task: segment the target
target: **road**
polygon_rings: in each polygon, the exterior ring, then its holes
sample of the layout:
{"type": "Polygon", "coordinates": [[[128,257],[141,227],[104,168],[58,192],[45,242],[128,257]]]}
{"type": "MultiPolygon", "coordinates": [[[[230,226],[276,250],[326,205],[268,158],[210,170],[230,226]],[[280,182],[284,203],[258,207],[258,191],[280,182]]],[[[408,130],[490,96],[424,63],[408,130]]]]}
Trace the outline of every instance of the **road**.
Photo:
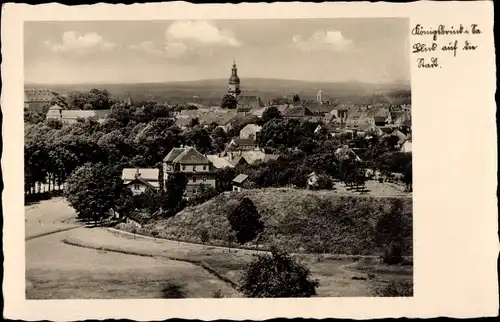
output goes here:
{"type": "Polygon", "coordinates": [[[96,230],[95,236],[91,229],[82,227],[60,232],[61,229],[76,227],[74,211],[59,198],[56,198],[25,207],[26,213],[26,237],[31,237],[26,243],[26,299],[120,299],[204,297],[211,297],[215,291],[220,290],[223,295],[230,297],[235,296],[235,291],[226,284],[199,267],[190,263],[160,258],[153,258],[95,250],[68,245],[62,242],[64,239],[80,234],[84,230],[86,236],[96,242],[103,230],[96,230]],[[35,237],[52,231],[56,233],[35,237]]]}

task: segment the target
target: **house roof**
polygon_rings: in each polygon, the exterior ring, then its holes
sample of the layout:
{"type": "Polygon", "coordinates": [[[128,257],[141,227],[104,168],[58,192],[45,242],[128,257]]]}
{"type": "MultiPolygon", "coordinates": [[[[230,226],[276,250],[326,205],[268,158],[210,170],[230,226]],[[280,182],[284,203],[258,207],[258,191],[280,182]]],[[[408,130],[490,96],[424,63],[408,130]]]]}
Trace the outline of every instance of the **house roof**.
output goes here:
{"type": "Polygon", "coordinates": [[[262,127],[255,124],[248,124],[240,130],[240,134],[242,132],[248,132],[255,133],[261,131],[262,127]]]}
{"type": "Polygon", "coordinates": [[[53,98],[56,96],[53,92],[47,89],[43,88],[26,88],[24,91],[24,101],[27,102],[48,102],[53,98]]]}
{"type": "Polygon", "coordinates": [[[233,143],[237,146],[251,146],[249,145],[255,146],[255,141],[251,138],[238,138],[236,137],[231,140],[231,143],[233,143]]]}
{"type": "Polygon", "coordinates": [[[340,131],[341,126],[339,124],[331,123],[328,123],[321,125],[321,128],[325,128],[327,132],[331,133],[340,131]]]}
{"type": "Polygon", "coordinates": [[[60,106],[56,104],[54,105],[53,105],[48,109],[51,110],[60,110],[64,109],[60,106]]]}
{"type": "Polygon", "coordinates": [[[386,122],[387,118],[383,116],[374,116],[374,121],[377,122],[386,122]]]}
{"type": "Polygon", "coordinates": [[[344,145],[344,146],[337,149],[334,154],[338,160],[344,160],[348,159],[352,157],[359,161],[361,160],[356,154],[353,150],[346,145],[344,145]]]}
{"type": "Polygon", "coordinates": [[[188,148],[183,148],[183,151],[172,161],[173,163],[188,164],[208,164],[210,163],[208,159],[196,150],[195,148],[191,147],[186,147],[188,148]]]}
{"type": "Polygon", "coordinates": [[[302,106],[295,106],[287,109],[283,114],[284,116],[293,117],[309,116],[313,116],[314,114],[309,108],[302,106]]]}
{"type": "Polygon", "coordinates": [[[125,180],[124,183],[125,185],[129,185],[137,183],[141,183],[151,188],[159,189],[159,184],[158,180],[156,181],[148,181],[141,178],[136,178],[138,179],[129,180],[125,180]]]}
{"type": "Polygon", "coordinates": [[[95,117],[102,118],[106,118],[108,114],[109,114],[111,110],[62,110],[61,112],[63,120],[64,119],[68,119],[87,118],[95,117]]]}
{"type": "Polygon", "coordinates": [[[217,167],[217,169],[230,167],[230,168],[234,167],[232,163],[230,162],[225,158],[221,157],[217,155],[207,155],[207,159],[213,164],[216,169],[217,167]]]}
{"type": "Polygon", "coordinates": [[[259,117],[263,117],[262,116],[266,108],[264,108],[266,107],[255,110],[252,111],[251,114],[252,115],[259,117]]]}
{"type": "Polygon", "coordinates": [[[184,150],[184,148],[173,148],[167,155],[163,160],[165,162],[173,162],[184,150]]]}
{"type": "Polygon", "coordinates": [[[381,127],[378,127],[382,132],[386,134],[390,134],[393,130],[393,128],[389,126],[385,126],[381,127]]]}
{"type": "Polygon", "coordinates": [[[280,156],[279,155],[271,154],[265,154],[264,156],[264,160],[262,161],[267,162],[271,160],[278,160],[280,156]]]}
{"type": "Polygon", "coordinates": [[[239,107],[247,107],[250,109],[255,109],[259,108],[264,107],[264,105],[260,97],[258,96],[247,96],[241,95],[237,97],[238,108],[239,107]]]}
{"type": "Polygon", "coordinates": [[[181,127],[185,127],[191,124],[191,121],[195,118],[191,118],[187,117],[189,118],[176,118],[175,123],[177,126],[181,127]]]}
{"type": "Polygon", "coordinates": [[[396,117],[393,121],[393,123],[398,124],[402,124],[406,123],[411,125],[411,112],[409,111],[403,111],[403,113],[402,113],[396,117]]]}
{"type": "Polygon", "coordinates": [[[276,106],[278,110],[279,110],[281,114],[284,114],[290,107],[290,105],[288,104],[281,104],[283,105],[276,106]]]}
{"type": "Polygon", "coordinates": [[[327,114],[331,112],[334,108],[334,106],[326,104],[322,104],[314,102],[315,103],[311,103],[307,104],[307,108],[313,112],[313,113],[322,114],[327,114]]]}
{"type": "Polygon", "coordinates": [[[137,178],[140,178],[147,181],[158,181],[159,177],[159,169],[153,168],[124,168],[122,171],[122,180],[131,181],[137,178]]]}
{"type": "Polygon", "coordinates": [[[373,107],[375,108],[371,108],[370,111],[373,117],[381,117],[386,118],[390,117],[390,112],[388,108],[378,107],[373,107]]]}
{"type": "Polygon", "coordinates": [[[241,156],[245,159],[247,163],[252,164],[258,161],[264,161],[265,159],[265,153],[262,151],[258,150],[255,150],[251,151],[242,151],[241,156]]]}
{"type": "Polygon", "coordinates": [[[326,123],[329,123],[337,121],[338,118],[337,117],[335,114],[327,114],[323,117],[323,121],[326,123]]]}
{"type": "Polygon", "coordinates": [[[222,112],[212,111],[199,116],[199,120],[200,124],[205,125],[209,125],[213,123],[215,123],[221,126],[229,124],[236,116],[236,111],[226,111],[222,112]]]}
{"type": "Polygon", "coordinates": [[[240,184],[244,182],[244,181],[248,179],[248,175],[244,174],[238,174],[233,180],[233,182],[237,183],[241,183],[240,184]]]}
{"type": "Polygon", "coordinates": [[[400,131],[396,129],[391,134],[391,136],[395,136],[398,137],[398,144],[400,144],[404,143],[407,139],[406,135],[405,135],[400,131]]]}
{"type": "Polygon", "coordinates": [[[234,158],[229,162],[234,166],[235,166],[239,164],[242,159],[244,162],[249,163],[242,155],[236,155],[238,156],[234,156],[234,158]]]}
{"type": "Polygon", "coordinates": [[[404,111],[402,110],[395,110],[397,111],[392,111],[390,112],[391,116],[392,119],[394,120],[398,118],[400,116],[404,114],[404,111]]]}

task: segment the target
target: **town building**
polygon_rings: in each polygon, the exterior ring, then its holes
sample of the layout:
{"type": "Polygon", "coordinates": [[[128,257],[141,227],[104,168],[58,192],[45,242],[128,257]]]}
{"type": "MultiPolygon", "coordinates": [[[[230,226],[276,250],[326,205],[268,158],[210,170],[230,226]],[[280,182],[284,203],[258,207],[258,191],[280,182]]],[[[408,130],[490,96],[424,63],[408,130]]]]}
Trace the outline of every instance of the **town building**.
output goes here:
{"type": "Polygon", "coordinates": [[[228,145],[226,149],[228,151],[246,151],[253,150],[256,148],[256,144],[254,139],[252,138],[233,138],[228,145]]]}
{"type": "Polygon", "coordinates": [[[143,169],[139,168],[125,168],[122,172],[122,177],[123,183],[127,188],[131,190],[134,195],[145,193],[148,188],[156,191],[160,188],[159,181],[159,169],[151,168],[147,168],[143,169]]]}
{"type": "Polygon", "coordinates": [[[185,197],[190,198],[196,194],[199,190],[201,185],[207,185],[215,188],[216,184],[215,169],[213,165],[208,158],[199,152],[193,147],[182,147],[178,148],[173,148],[163,160],[163,171],[165,180],[168,180],[169,176],[176,173],[181,173],[185,175],[187,180],[187,184],[185,192],[185,197]]]}
{"type": "Polygon", "coordinates": [[[24,109],[29,110],[40,112],[44,106],[49,105],[53,98],[56,97],[56,93],[44,88],[24,88],[24,109]]]}
{"type": "Polygon", "coordinates": [[[102,123],[110,112],[112,110],[67,110],[58,105],[52,105],[47,112],[46,119],[48,120],[53,119],[58,120],[65,124],[73,124],[78,122],[78,119],[96,118],[99,123],[102,123]]]}
{"type": "Polygon", "coordinates": [[[242,139],[246,139],[250,138],[255,139],[257,138],[257,134],[262,130],[262,127],[255,124],[248,124],[240,130],[240,138],[242,139]]]}
{"type": "Polygon", "coordinates": [[[304,121],[317,122],[321,120],[321,115],[313,112],[308,108],[304,106],[292,106],[294,107],[290,107],[283,112],[283,118],[286,119],[296,119],[302,121],[304,121]]]}
{"type": "Polygon", "coordinates": [[[226,150],[220,154],[212,155],[207,155],[207,159],[209,159],[215,168],[219,169],[224,168],[233,168],[239,165],[250,165],[254,164],[258,162],[268,162],[272,160],[278,160],[280,155],[272,154],[266,154],[263,150],[255,148],[257,149],[244,151],[242,150],[226,150]]]}
{"type": "Polygon", "coordinates": [[[253,182],[250,179],[248,175],[244,174],[239,174],[232,180],[233,184],[233,191],[238,192],[244,191],[245,190],[252,189],[254,186],[253,182]]]}
{"type": "Polygon", "coordinates": [[[223,111],[213,111],[200,115],[198,119],[201,126],[208,127],[214,125],[221,128],[227,133],[232,127],[232,123],[236,116],[237,116],[237,112],[233,110],[225,110],[223,111]]]}

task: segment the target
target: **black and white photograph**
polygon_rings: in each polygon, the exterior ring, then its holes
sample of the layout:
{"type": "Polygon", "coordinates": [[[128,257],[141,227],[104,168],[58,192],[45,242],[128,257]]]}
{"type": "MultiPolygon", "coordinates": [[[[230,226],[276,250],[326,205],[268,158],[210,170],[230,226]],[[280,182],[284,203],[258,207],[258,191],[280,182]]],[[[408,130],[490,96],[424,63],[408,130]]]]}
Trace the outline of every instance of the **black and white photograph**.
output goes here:
{"type": "Polygon", "coordinates": [[[468,318],[498,315],[498,184],[495,175],[498,171],[496,84],[493,3],[486,1],[462,2],[421,1],[402,4],[383,2],[194,4],[177,0],[169,3],[68,5],[57,3],[38,5],[3,3],[1,17],[1,168],[4,317],[9,319],[59,321],[122,319],[148,322],[169,319],[212,320],[327,319],[431,318],[436,317],[468,318]]]}
{"type": "Polygon", "coordinates": [[[333,18],[327,19],[164,20],[160,21],[30,21],[24,23],[24,164],[26,300],[77,299],[270,298],[347,297],[413,297],[412,120],[409,45],[410,23],[408,18],[333,18]]]}

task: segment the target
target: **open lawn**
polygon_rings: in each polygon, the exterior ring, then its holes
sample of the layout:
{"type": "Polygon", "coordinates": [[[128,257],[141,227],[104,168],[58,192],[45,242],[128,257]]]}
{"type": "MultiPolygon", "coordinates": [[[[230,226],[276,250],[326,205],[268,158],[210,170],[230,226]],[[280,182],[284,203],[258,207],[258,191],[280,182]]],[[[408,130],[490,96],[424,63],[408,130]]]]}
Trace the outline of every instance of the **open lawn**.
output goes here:
{"type": "MultiPolygon", "coordinates": [[[[251,261],[258,252],[250,250],[235,249],[213,246],[206,246],[195,244],[134,236],[108,231],[103,228],[95,228],[91,234],[89,230],[77,230],[67,241],[91,247],[100,247],[108,249],[146,255],[159,256],[183,260],[203,262],[221,275],[237,284],[245,265],[251,261]],[[99,239],[92,241],[91,236],[99,239]]],[[[294,255],[297,259],[311,269],[312,278],[319,280],[320,284],[317,290],[317,296],[322,297],[338,296],[342,297],[363,296],[372,296],[374,288],[394,280],[412,281],[412,266],[396,266],[390,267],[378,263],[378,259],[373,257],[349,257],[321,255],[294,255]],[[358,263],[369,263],[363,270],[354,265],[358,263]],[[378,273],[383,270],[391,270],[387,272],[378,273]]]]}
{"type": "Polygon", "coordinates": [[[33,203],[25,206],[25,237],[28,239],[43,234],[79,226],[76,220],[76,214],[74,209],[68,205],[66,201],[61,197],[51,199],[33,203]]]}
{"type": "Polygon", "coordinates": [[[151,258],[83,248],[64,244],[63,240],[72,236],[83,236],[95,243],[100,242],[102,230],[97,229],[79,228],[63,232],[57,232],[62,229],[77,227],[74,211],[61,197],[30,205],[25,207],[26,229],[27,237],[55,231],[56,233],[26,241],[26,299],[113,299],[144,298],[178,298],[187,297],[191,298],[212,297],[213,292],[220,290],[224,297],[233,297],[237,294],[231,287],[210,274],[202,268],[190,263],[160,258],[151,258]]]}

